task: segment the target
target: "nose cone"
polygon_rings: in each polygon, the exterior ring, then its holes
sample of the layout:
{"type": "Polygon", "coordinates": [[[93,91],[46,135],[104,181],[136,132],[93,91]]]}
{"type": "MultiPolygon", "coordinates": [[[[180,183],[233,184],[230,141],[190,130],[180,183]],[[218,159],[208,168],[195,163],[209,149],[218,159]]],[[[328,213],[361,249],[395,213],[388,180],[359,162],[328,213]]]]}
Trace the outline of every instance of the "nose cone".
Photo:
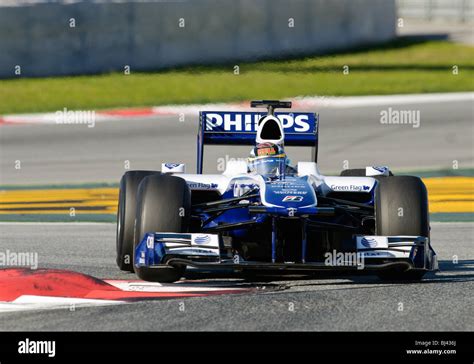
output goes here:
{"type": "Polygon", "coordinates": [[[264,199],[263,197],[262,200],[263,204],[269,206],[273,206],[289,208],[313,207],[317,205],[317,199],[313,187],[308,182],[306,178],[289,178],[284,180],[268,182],[265,187],[264,199]]]}
{"type": "Polygon", "coordinates": [[[269,115],[262,118],[258,123],[256,141],[258,143],[263,143],[267,142],[275,144],[282,145],[284,141],[284,134],[282,126],[280,120],[274,116],[269,115]]]}

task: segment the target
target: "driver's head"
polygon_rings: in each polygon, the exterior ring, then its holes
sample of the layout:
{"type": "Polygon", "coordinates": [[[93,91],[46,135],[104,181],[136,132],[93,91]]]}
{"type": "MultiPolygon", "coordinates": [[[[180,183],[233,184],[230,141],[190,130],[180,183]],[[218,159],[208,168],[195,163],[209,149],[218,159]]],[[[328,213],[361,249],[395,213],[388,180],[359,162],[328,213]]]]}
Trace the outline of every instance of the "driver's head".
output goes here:
{"type": "Polygon", "coordinates": [[[282,146],[271,143],[261,143],[252,149],[249,159],[249,171],[258,174],[268,177],[280,176],[284,173],[286,164],[286,155],[282,146]]]}

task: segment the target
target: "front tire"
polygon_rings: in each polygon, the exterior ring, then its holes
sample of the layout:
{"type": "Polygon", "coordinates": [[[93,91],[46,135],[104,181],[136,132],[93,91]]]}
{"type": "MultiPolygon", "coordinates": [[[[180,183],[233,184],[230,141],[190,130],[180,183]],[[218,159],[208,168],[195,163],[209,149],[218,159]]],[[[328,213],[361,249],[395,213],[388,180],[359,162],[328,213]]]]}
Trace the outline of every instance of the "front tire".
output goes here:
{"type": "Polygon", "coordinates": [[[134,237],[134,229],[136,210],[136,202],[138,186],[143,179],[150,175],[160,173],[153,171],[127,171],[122,177],[120,182],[119,197],[117,216],[116,247],[116,263],[121,270],[126,271],[133,272],[133,265],[132,261],[133,257],[134,237]]]}
{"type": "MultiPolygon", "coordinates": [[[[166,175],[152,175],[147,177],[141,182],[138,190],[134,239],[134,253],[136,247],[146,233],[153,232],[168,232],[183,233],[188,231],[191,206],[191,192],[185,180],[178,177],[166,175]]],[[[174,282],[180,279],[184,273],[186,267],[173,267],[164,265],[156,267],[134,267],[139,278],[145,280],[166,283],[174,282]]]]}
{"type": "MultiPolygon", "coordinates": [[[[412,176],[397,176],[377,179],[379,180],[375,194],[375,205],[376,235],[405,235],[430,237],[429,219],[428,198],[426,187],[420,178],[412,176]]],[[[427,271],[421,270],[406,270],[391,269],[377,273],[382,280],[420,280],[427,271]]]]}

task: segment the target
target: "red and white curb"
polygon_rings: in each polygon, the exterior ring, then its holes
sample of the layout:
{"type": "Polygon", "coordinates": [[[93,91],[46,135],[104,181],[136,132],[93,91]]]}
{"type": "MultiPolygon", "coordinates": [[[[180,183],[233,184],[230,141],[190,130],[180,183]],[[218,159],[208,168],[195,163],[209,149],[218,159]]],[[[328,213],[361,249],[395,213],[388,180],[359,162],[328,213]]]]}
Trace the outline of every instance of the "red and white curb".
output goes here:
{"type": "Polygon", "coordinates": [[[0,313],[16,312],[21,311],[44,310],[52,310],[56,309],[69,310],[74,310],[78,308],[95,306],[118,305],[127,303],[126,301],[106,300],[102,300],[78,298],[29,295],[23,295],[10,302],[0,302],[0,313]]]}
{"type": "Polygon", "coordinates": [[[158,299],[172,299],[255,292],[257,290],[252,287],[232,286],[204,281],[190,282],[182,281],[172,284],[164,284],[147,282],[136,280],[102,280],[80,273],[65,270],[45,269],[32,270],[31,269],[0,269],[0,313],[32,310],[67,309],[71,310],[80,307],[113,305],[124,304],[141,300],[158,299]]]}
{"type": "MultiPolygon", "coordinates": [[[[306,97],[286,98],[284,99],[292,101],[294,109],[317,111],[322,108],[351,108],[390,105],[423,104],[450,102],[474,101],[474,92],[458,92],[452,93],[413,94],[368,96],[332,97],[318,96],[306,97]]],[[[144,119],[152,117],[163,116],[198,115],[199,111],[217,111],[221,110],[230,111],[243,111],[249,109],[249,101],[244,102],[232,103],[195,104],[185,105],[170,105],[151,107],[102,110],[94,112],[94,122],[117,121],[128,119],[144,119]]],[[[55,111],[50,113],[41,113],[6,115],[0,116],[0,125],[11,124],[57,124],[58,115],[55,111]]],[[[64,109],[57,112],[64,112],[64,109]]]]}

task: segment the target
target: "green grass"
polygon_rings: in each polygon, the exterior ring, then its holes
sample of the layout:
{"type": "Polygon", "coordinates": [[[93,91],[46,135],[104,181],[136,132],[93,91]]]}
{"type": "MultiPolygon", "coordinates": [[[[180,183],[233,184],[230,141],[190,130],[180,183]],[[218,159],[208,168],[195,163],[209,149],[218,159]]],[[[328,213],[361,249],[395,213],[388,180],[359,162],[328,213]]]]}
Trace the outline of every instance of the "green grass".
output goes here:
{"type": "Polygon", "coordinates": [[[273,98],[282,99],[289,97],[311,95],[339,96],[352,95],[468,91],[474,91],[474,47],[441,41],[418,42],[405,40],[399,40],[384,46],[330,55],[247,63],[239,63],[240,75],[233,75],[233,64],[213,66],[198,66],[147,73],[134,73],[127,75],[116,73],[89,76],[9,79],[0,81],[0,114],[51,111],[62,109],[96,109],[146,106],[175,103],[195,103],[239,101],[252,99],[273,98]],[[350,75],[342,75],[343,65],[349,66],[350,75]],[[454,76],[451,69],[456,64],[459,68],[459,74],[454,76]]]}

